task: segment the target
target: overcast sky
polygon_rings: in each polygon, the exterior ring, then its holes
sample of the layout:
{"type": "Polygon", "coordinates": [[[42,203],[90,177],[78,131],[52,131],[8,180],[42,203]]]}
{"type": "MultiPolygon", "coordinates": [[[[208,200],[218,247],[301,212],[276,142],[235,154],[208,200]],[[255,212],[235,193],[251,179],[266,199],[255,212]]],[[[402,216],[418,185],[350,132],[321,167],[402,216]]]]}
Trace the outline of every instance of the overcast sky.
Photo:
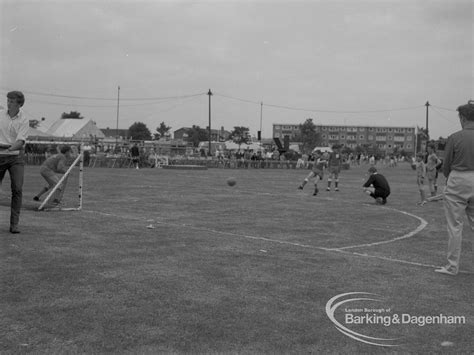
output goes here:
{"type": "Polygon", "coordinates": [[[255,136],[262,122],[263,137],[271,138],[273,123],[301,123],[311,117],[316,124],[333,124],[425,126],[425,103],[429,100],[429,129],[432,137],[446,136],[460,128],[455,108],[474,98],[474,45],[473,40],[474,0],[407,0],[273,1],[269,0],[223,1],[48,1],[0,0],[1,38],[0,84],[1,104],[6,105],[6,91],[21,89],[26,95],[25,111],[31,119],[46,118],[41,128],[46,129],[64,112],[77,111],[96,122],[100,128],[116,128],[118,85],[120,90],[119,128],[127,128],[135,122],[144,122],[153,133],[162,121],[174,130],[195,125],[206,128],[209,121],[209,89],[215,94],[211,98],[211,127],[231,130],[235,126],[246,126],[255,136]]]}

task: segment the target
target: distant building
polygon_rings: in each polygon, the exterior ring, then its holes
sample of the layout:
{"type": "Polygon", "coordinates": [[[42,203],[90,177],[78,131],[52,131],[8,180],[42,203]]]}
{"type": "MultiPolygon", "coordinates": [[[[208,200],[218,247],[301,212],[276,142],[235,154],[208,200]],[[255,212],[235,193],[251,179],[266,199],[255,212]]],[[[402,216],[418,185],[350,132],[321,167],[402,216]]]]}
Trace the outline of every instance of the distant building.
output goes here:
{"type": "MultiPolygon", "coordinates": [[[[358,146],[375,146],[381,151],[389,153],[396,149],[411,152],[415,152],[416,138],[416,132],[415,127],[400,126],[396,127],[390,126],[342,125],[316,125],[316,131],[320,133],[321,139],[320,145],[330,147],[335,144],[339,144],[350,148],[354,148],[358,146]]],[[[292,140],[298,139],[300,133],[299,124],[273,124],[273,137],[283,139],[286,135],[292,140]]]]}
{"type": "Polygon", "coordinates": [[[183,127],[179,129],[174,131],[174,139],[182,139],[187,138],[188,134],[188,132],[193,128],[189,127],[183,127]]]}

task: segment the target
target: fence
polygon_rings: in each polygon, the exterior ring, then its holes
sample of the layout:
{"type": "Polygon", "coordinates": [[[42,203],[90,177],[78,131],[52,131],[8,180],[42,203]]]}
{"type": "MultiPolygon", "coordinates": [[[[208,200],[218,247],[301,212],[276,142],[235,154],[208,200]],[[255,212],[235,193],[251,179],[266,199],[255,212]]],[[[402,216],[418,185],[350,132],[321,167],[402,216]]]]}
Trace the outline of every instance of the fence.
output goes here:
{"type": "MultiPolygon", "coordinates": [[[[295,169],[300,167],[297,161],[291,160],[277,160],[267,159],[263,160],[229,159],[203,158],[168,158],[168,165],[194,165],[205,166],[209,168],[247,169],[295,169]]],[[[92,168],[128,168],[133,167],[132,159],[128,156],[114,156],[92,155],[84,160],[84,166],[92,168]]],[[[30,153],[25,155],[25,160],[28,165],[40,165],[44,162],[45,158],[44,154],[38,154],[30,153]]],[[[140,160],[140,167],[152,167],[151,163],[143,156],[140,160]]],[[[343,169],[349,169],[349,163],[343,163],[343,169]]],[[[311,167],[311,162],[309,162],[309,167],[311,167]]],[[[309,168],[306,165],[304,168],[309,168]]]]}

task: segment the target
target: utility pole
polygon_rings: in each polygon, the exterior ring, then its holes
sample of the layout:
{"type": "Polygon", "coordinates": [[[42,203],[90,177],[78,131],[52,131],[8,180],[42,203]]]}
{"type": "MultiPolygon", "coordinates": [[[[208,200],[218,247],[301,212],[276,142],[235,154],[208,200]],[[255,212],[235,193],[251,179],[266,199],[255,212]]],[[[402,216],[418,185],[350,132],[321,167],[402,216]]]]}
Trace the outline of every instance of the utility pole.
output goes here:
{"type": "Polygon", "coordinates": [[[210,156],[212,155],[211,150],[211,96],[213,95],[211,91],[211,89],[210,88],[207,94],[209,97],[209,148],[208,155],[210,156]]]}
{"type": "Polygon", "coordinates": [[[415,159],[417,155],[417,151],[418,137],[419,135],[418,126],[416,126],[415,131],[415,142],[414,153],[415,159]]]}
{"type": "Polygon", "coordinates": [[[430,105],[428,101],[427,101],[425,105],[426,107],[426,140],[425,149],[426,153],[425,158],[425,163],[427,163],[428,155],[428,151],[429,133],[429,127],[428,129],[429,121],[429,107],[430,105]]]}
{"type": "Polygon", "coordinates": [[[120,86],[118,86],[118,90],[117,107],[117,111],[116,128],[116,137],[115,152],[117,149],[118,144],[119,126],[119,110],[120,92],[120,86]]]}
{"type": "Polygon", "coordinates": [[[428,129],[429,122],[428,117],[429,119],[429,111],[428,109],[430,105],[428,101],[427,101],[425,105],[426,107],[426,137],[428,142],[429,138],[429,127],[428,129]]]}
{"type": "Polygon", "coordinates": [[[263,102],[261,102],[260,120],[260,129],[258,133],[258,139],[261,143],[262,129],[262,125],[263,109],[263,102]]]}

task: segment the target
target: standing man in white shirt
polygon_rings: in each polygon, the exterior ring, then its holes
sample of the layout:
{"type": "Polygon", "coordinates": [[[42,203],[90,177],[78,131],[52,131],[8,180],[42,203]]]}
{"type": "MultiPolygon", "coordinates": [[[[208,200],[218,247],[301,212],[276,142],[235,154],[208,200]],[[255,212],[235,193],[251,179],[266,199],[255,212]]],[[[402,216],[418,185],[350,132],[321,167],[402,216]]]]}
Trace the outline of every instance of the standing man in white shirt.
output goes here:
{"type": "Polygon", "coordinates": [[[11,203],[10,226],[10,233],[20,233],[19,228],[19,219],[22,202],[22,190],[24,178],[24,148],[27,137],[29,126],[29,122],[21,109],[24,104],[25,99],[23,93],[19,91],[12,91],[7,94],[7,110],[2,109],[0,112],[0,185],[7,171],[9,172],[11,183],[11,203]]]}
{"type": "Polygon", "coordinates": [[[446,265],[435,270],[436,272],[455,276],[459,270],[463,232],[464,218],[466,217],[472,231],[474,232],[474,101],[470,100],[466,105],[459,106],[457,110],[459,114],[460,122],[462,129],[449,136],[445,148],[445,158],[443,164],[443,172],[448,181],[444,193],[444,206],[447,223],[448,239],[447,265],[446,265]]]}

